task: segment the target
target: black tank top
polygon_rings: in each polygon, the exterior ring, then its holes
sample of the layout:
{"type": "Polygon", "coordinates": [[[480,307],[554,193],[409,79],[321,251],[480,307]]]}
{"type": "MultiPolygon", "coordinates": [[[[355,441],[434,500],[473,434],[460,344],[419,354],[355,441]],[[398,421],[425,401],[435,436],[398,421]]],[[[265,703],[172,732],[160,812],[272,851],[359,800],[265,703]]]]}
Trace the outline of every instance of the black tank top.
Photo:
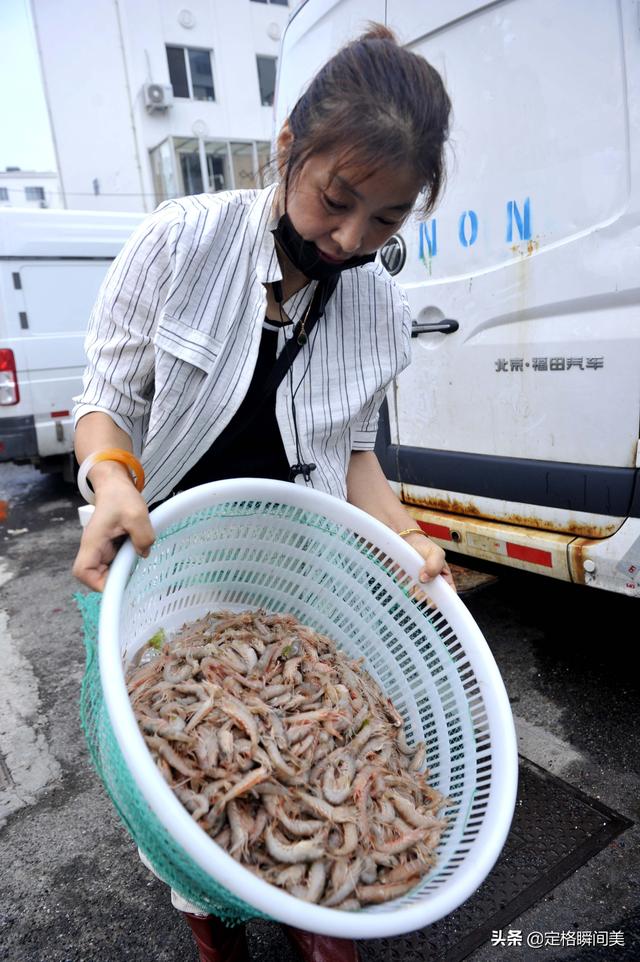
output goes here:
{"type": "Polygon", "coordinates": [[[255,477],[289,481],[290,468],[277,422],[275,409],[276,395],[275,390],[267,401],[263,399],[265,384],[277,358],[278,326],[267,319],[263,327],[256,367],[246,395],[231,421],[198,462],[189,470],[176,487],[176,492],[209,482],[239,477],[255,477]],[[244,429],[236,434],[236,425],[244,420],[250,410],[256,413],[244,429]]]}

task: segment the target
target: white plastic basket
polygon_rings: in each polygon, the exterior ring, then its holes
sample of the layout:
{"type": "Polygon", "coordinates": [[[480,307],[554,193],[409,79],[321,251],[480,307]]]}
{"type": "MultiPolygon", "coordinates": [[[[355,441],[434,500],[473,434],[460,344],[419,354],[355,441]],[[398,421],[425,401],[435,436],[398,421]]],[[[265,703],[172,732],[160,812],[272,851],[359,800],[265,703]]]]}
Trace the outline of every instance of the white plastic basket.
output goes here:
{"type": "Polygon", "coordinates": [[[148,559],[138,559],[130,542],[124,545],[111,567],[101,607],[99,638],[100,677],[111,725],[126,764],[146,802],[180,848],[215,882],[260,911],[278,920],[319,933],[349,938],[392,936],[416,930],[452,912],[478,888],[500,855],[513,815],[517,783],[517,750],[510,705],[498,670],[480,630],[459,598],[440,576],[427,586],[430,602],[417,602],[410,592],[422,565],[421,557],[397,535],[365,513],[331,496],[295,485],[249,478],[208,484],[178,495],[151,513],[158,538],[148,559]],[[124,665],[158,628],[175,629],[209,611],[231,607],[285,611],[331,638],[352,657],[365,656],[366,667],[405,717],[408,741],[426,739],[430,782],[451,800],[435,867],[410,894],[382,905],[351,913],[308,904],[257,878],[217,846],[195,823],[160,775],[139,732],[125,688],[124,665]]]}

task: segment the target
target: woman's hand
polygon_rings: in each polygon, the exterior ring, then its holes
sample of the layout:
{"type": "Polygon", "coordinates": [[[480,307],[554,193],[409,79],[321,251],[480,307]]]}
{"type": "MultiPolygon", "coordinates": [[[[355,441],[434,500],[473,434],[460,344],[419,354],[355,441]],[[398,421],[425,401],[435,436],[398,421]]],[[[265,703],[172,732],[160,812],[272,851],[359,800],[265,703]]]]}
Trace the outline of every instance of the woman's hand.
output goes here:
{"type": "Polygon", "coordinates": [[[118,550],[120,538],[129,535],[139,556],[146,557],[155,539],[155,534],[151,525],[147,505],[127,473],[114,471],[108,482],[95,487],[96,506],[92,516],[83,533],[80,546],[73,568],[73,575],[92,590],[103,591],[109,567],[118,550]]]}
{"type": "Polygon", "coordinates": [[[420,571],[419,579],[423,584],[440,574],[451,587],[456,590],[455,583],[449,567],[446,561],[444,550],[424,534],[416,532],[405,536],[404,540],[420,553],[425,562],[420,571]]]}
{"type": "MultiPolygon", "coordinates": [[[[347,478],[347,490],[349,502],[366,511],[396,532],[415,527],[417,522],[407,511],[391,488],[381,468],[374,452],[370,451],[352,452],[347,478]]],[[[424,583],[440,574],[455,591],[455,584],[443,550],[423,533],[413,532],[404,538],[423,558],[425,563],[420,572],[420,581],[424,583]]]]}

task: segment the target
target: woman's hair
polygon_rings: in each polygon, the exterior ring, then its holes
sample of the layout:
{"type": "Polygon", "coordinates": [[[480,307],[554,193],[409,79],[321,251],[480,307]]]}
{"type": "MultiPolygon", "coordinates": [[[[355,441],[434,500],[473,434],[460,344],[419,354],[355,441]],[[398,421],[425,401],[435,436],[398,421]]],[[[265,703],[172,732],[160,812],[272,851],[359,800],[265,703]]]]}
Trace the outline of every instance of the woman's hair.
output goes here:
{"type": "Polygon", "coordinates": [[[293,139],[290,148],[279,157],[279,171],[290,179],[313,153],[337,152],[342,160],[357,161],[367,165],[394,165],[411,167],[420,179],[425,195],[421,213],[426,217],[433,210],[444,182],[444,144],[448,137],[451,103],[439,74],[426,60],[399,45],[393,33],[383,25],[372,23],[366,33],[340,50],[318,73],[293,108],[288,120],[293,139]]]}

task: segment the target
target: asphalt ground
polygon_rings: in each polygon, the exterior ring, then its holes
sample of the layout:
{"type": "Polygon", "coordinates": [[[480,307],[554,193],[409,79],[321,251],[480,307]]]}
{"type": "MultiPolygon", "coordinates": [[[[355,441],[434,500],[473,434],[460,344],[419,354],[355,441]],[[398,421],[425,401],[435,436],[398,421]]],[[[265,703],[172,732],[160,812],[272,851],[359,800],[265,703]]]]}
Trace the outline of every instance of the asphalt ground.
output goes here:
{"type": "MultiPolygon", "coordinates": [[[[84,667],[81,620],[72,598],[78,588],[70,571],[79,538],[77,513],[80,497],[55,476],[43,476],[30,467],[0,465],[0,502],[6,502],[6,518],[0,524],[0,958],[8,962],[194,962],[196,955],[186,928],[170,904],[168,892],[139,862],[135,849],[91,767],[78,716],[79,691],[84,667]]],[[[638,669],[633,667],[638,635],[638,601],[517,572],[501,571],[497,579],[464,596],[491,647],[510,695],[522,755],[636,823],[513,922],[503,934],[505,944],[487,943],[467,957],[472,962],[557,962],[640,962],[634,946],[640,936],[640,726],[638,669]],[[623,933],[624,946],[526,946],[531,932],[553,933],[623,933]]],[[[260,922],[248,927],[254,962],[295,962],[296,956],[277,925],[260,922]]]]}

